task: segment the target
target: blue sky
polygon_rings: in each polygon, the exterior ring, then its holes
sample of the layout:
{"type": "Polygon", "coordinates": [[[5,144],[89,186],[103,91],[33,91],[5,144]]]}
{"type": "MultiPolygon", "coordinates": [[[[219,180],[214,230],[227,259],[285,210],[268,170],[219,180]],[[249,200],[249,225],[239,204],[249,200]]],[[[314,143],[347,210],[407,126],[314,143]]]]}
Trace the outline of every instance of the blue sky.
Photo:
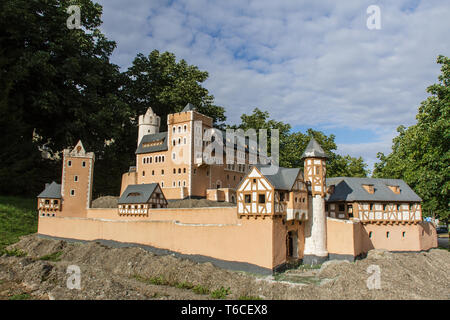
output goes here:
{"type": "Polygon", "coordinates": [[[137,53],[147,54],[154,49],[173,52],[178,58],[209,72],[209,78],[204,85],[214,96],[217,105],[225,106],[228,123],[238,122],[241,113],[250,113],[254,107],[269,111],[273,118],[290,123],[294,129],[303,131],[309,128],[335,134],[339,153],[364,157],[371,170],[378,151],[389,153],[392,139],[398,126],[414,124],[418,106],[427,96],[426,87],[436,82],[440,71],[435,59],[439,54],[450,55],[450,2],[446,0],[416,0],[378,1],[374,0],[318,1],[229,0],[223,1],[191,0],[187,1],[101,0],[103,7],[103,32],[118,44],[111,60],[123,69],[128,68],[137,53]],[[381,12],[381,30],[369,30],[365,24],[369,15],[365,12],[370,5],[379,5],[381,12]]]}

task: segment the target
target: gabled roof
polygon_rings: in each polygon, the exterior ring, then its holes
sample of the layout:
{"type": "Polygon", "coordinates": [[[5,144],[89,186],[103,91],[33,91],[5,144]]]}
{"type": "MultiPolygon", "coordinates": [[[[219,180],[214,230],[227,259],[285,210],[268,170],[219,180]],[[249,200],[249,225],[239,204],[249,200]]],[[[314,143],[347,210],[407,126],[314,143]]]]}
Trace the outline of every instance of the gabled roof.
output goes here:
{"type": "Polygon", "coordinates": [[[312,137],[302,155],[301,158],[313,157],[322,158],[328,158],[328,157],[323,149],[317,141],[312,137]]]}
{"type": "Polygon", "coordinates": [[[147,153],[162,151],[164,151],[168,150],[167,141],[167,132],[159,132],[161,133],[150,134],[143,136],[136,151],[136,154],[147,153]],[[158,141],[162,140],[162,144],[152,146],[144,147],[144,144],[158,141]]]}
{"type": "Polygon", "coordinates": [[[326,201],[391,201],[395,202],[399,201],[414,202],[419,202],[423,200],[401,179],[389,179],[367,178],[339,177],[334,178],[327,178],[326,181],[327,186],[334,185],[334,193],[326,197],[326,201]],[[364,189],[363,185],[373,185],[374,189],[374,193],[372,194],[368,192],[364,189]],[[399,194],[394,193],[388,186],[399,186],[400,190],[399,194]]]}
{"type": "Polygon", "coordinates": [[[60,199],[61,197],[61,185],[53,181],[51,184],[46,184],[45,190],[41,192],[37,197],[38,198],[49,198],[60,199]]]}
{"type": "Polygon", "coordinates": [[[264,173],[264,168],[269,168],[269,165],[262,165],[260,164],[255,166],[264,176],[272,185],[276,189],[281,190],[285,190],[289,191],[293,189],[292,188],[301,169],[299,168],[289,168],[279,167],[276,173],[271,175],[264,173]]]}
{"type": "Polygon", "coordinates": [[[196,110],[196,107],[190,103],[188,103],[184,108],[182,111],[183,112],[192,111],[196,110]]]}
{"type": "Polygon", "coordinates": [[[118,200],[118,204],[132,204],[147,203],[155,190],[159,184],[157,183],[153,183],[149,184],[140,184],[128,185],[118,200]]]}

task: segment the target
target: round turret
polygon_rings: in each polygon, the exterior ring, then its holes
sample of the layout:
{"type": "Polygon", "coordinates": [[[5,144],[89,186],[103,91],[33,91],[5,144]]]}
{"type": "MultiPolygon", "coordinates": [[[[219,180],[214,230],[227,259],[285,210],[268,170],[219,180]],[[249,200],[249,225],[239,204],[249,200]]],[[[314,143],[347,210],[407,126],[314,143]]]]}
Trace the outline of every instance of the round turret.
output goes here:
{"type": "Polygon", "coordinates": [[[138,136],[137,145],[139,146],[140,143],[142,139],[145,135],[159,133],[160,121],[160,117],[155,114],[152,109],[153,108],[148,108],[145,114],[146,115],[140,115],[139,117],[138,128],[138,136]]]}

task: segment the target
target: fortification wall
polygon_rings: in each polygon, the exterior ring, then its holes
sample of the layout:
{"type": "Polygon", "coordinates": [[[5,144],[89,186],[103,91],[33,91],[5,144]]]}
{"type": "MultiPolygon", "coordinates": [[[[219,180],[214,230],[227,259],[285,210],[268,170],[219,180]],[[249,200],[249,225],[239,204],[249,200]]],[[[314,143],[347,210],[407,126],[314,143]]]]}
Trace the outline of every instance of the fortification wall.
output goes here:
{"type": "Polygon", "coordinates": [[[391,251],[417,251],[428,250],[437,246],[437,234],[434,225],[428,222],[424,222],[417,224],[400,224],[396,225],[388,224],[384,225],[370,224],[364,224],[354,221],[327,218],[327,246],[331,258],[347,257],[356,256],[367,252],[372,249],[383,249],[391,251]]]}
{"type": "Polygon", "coordinates": [[[392,251],[416,251],[427,250],[434,247],[437,247],[437,234],[434,225],[428,222],[422,222],[418,224],[381,225],[369,224],[363,225],[368,235],[367,239],[363,239],[362,243],[365,250],[371,247],[379,249],[384,249],[392,251]]]}
{"type": "Polygon", "coordinates": [[[273,220],[269,218],[263,219],[236,219],[236,208],[229,207],[227,208],[163,209],[152,210],[148,218],[118,218],[116,209],[90,209],[87,218],[77,217],[39,217],[38,233],[56,237],[86,240],[95,240],[100,239],[131,243],[137,243],[190,255],[199,255],[227,261],[248,263],[263,268],[272,270],[274,267],[272,238],[273,234],[273,220]]]}

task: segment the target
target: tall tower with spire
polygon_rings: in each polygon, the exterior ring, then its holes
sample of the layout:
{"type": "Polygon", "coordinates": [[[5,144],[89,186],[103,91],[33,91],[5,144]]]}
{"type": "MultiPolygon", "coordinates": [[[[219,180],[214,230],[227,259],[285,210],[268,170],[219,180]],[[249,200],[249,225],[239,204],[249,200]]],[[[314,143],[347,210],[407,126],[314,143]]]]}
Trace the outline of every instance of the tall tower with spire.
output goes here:
{"type": "Polygon", "coordinates": [[[327,156],[325,152],[318,142],[312,137],[305,150],[302,156],[304,160],[304,176],[305,180],[308,184],[308,192],[309,216],[305,226],[305,235],[304,264],[320,264],[328,259],[327,242],[326,217],[325,206],[326,184],[326,162],[327,156]]]}
{"type": "Polygon", "coordinates": [[[139,146],[140,143],[142,139],[145,135],[159,133],[160,121],[160,117],[156,115],[153,111],[151,107],[149,107],[146,112],[145,115],[140,115],[139,117],[138,128],[138,136],[137,145],[139,146]]]}
{"type": "Polygon", "coordinates": [[[62,208],[65,215],[83,217],[87,215],[87,210],[90,206],[92,197],[93,178],[93,174],[95,157],[93,152],[86,152],[81,141],[79,141],[73,149],[65,149],[63,153],[63,165],[61,191],[62,201],[62,208]]]}

